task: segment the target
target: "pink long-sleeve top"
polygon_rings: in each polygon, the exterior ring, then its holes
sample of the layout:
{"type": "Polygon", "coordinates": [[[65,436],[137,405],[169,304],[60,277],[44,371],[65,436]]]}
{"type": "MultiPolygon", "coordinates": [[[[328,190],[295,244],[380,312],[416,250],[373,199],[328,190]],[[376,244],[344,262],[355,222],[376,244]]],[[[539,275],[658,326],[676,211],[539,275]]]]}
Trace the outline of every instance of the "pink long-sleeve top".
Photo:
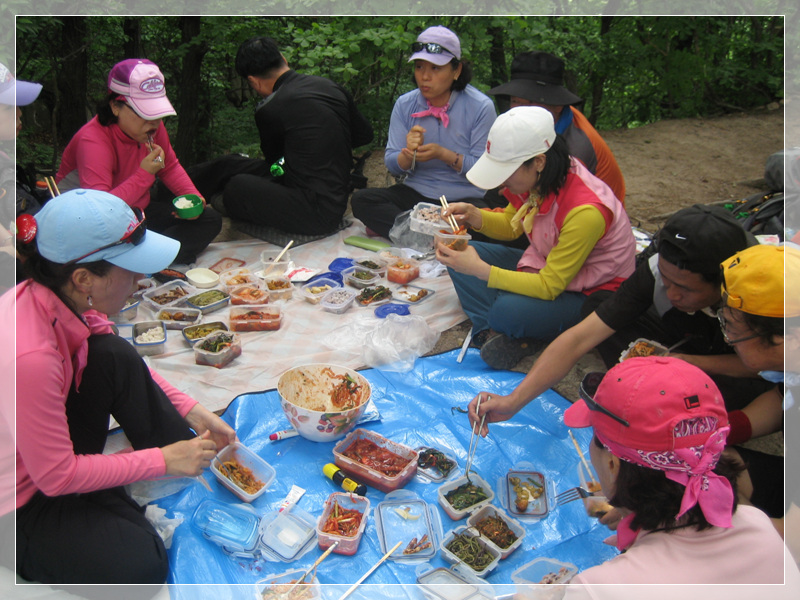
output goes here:
{"type": "MultiPolygon", "coordinates": [[[[89,492],[165,475],[166,466],[161,449],[154,448],[113,455],[76,455],[70,438],[65,406],[73,378],[78,386],[87,360],[89,334],[110,333],[110,323],[101,312],[89,311],[79,318],[50,289],[29,280],[18,285],[0,298],[0,323],[16,322],[16,508],[21,507],[32,497],[37,489],[50,496],[89,492]],[[16,316],[14,321],[14,303],[16,299],[16,316]]],[[[162,388],[181,415],[185,416],[196,403],[192,398],[173,387],[152,370],[154,381],[162,388]]]]}
{"type": "MultiPolygon", "coordinates": [[[[59,183],[66,182],[61,187],[61,192],[78,187],[106,191],[118,196],[131,206],[145,209],[150,201],[150,189],[155,181],[156,176],[142,169],[140,165],[144,157],[150,153],[149,147],[130,138],[115,123],[104,127],[95,116],[74,135],[63,152],[61,164],[55,180],[59,183]]],[[[152,140],[164,150],[164,167],[157,175],[175,196],[187,194],[200,194],[178,160],[170,143],[168,132],[161,122],[152,140]]]]}

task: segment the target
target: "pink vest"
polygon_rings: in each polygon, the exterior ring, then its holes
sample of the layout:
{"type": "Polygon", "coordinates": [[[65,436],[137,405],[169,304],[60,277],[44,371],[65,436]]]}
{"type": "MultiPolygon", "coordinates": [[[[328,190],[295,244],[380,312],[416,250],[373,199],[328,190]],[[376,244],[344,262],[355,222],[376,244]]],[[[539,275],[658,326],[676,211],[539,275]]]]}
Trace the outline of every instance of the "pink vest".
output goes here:
{"type": "Polygon", "coordinates": [[[630,223],[624,208],[612,191],[604,182],[593,175],[578,161],[571,157],[571,165],[564,185],[556,196],[552,194],[545,198],[533,222],[533,227],[529,237],[530,243],[517,265],[519,271],[537,272],[545,266],[548,254],[558,242],[561,228],[567,215],[572,209],[584,205],[605,206],[609,211],[601,210],[606,220],[606,232],[598,241],[577,274],[567,286],[565,290],[589,293],[601,289],[615,289],[634,272],[635,264],[635,241],[630,223]]]}

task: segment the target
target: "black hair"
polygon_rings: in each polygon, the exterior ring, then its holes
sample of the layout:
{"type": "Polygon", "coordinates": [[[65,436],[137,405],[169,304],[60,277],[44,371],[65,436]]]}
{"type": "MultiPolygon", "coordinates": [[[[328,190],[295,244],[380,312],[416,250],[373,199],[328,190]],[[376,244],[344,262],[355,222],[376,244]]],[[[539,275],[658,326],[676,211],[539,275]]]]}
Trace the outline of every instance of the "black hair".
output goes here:
{"type": "MultiPolygon", "coordinates": [[[[566,140],[558,133],[552,145],[544,154],[546,158],[545,165],[539,176],[536,186],[538,192],[543,199],[551,193],[558,194],[565,182],[570,166],[570,158],[566,140]]],[[[535,159],[535,156],[523,162],[523,166],[530,166],[535,159]]]]}
{"type": "Polygon", "coordinates": [[[245,78],[249,76],[268,77],[270,73],[286,64],[279,48],[275,40],[265,36],[255,36],[242,43],[239,47],[235,59],[235,68],[240,77],[245,78]]]}
{"type": "MultiPolygon", "coordinates": [[[[459,65],[463,66],[458,78],[453,81],[450,88],[451,91],[463,91],[471,81],[473,76],[473,69],[471,63],[462,60],[462,61],[454,57],[448,64],[449,64],[455,72],[459,65]]],[[[412,70],[411,79],[413,84],[417,86],[417,83],[413,72],[412,70]]],[[[421,61],[425,59],[417,59],[421,61]]]]}
{"type": "Polygon", "coordinates": [[[114,265],[104,260],[66,265],[50,261],[39,254],[35,242],[25,243],[17,241],[17,250],[20,255],[23,269],[25,276],[49,289],[66,305],[77,314],[76,308],[68,298],[64,295],[62,290],[67,284],[76,270],[83,268],[99,277],[106,276],[114,265]]]}
{"type": "MultiPolygon", "coordinates": [[[[615,483],[615,493],[608,501],[615,507],[626,508],[635,513],[630,527],[635,530],[640,528],[648,531],[659,530],[669,531],[689,526],[699,531],[712,527],[706,518],[698,504],[687,511],[677,522],[674,517],[679,513],[685,489],[683,485],[667,478],[665,472],[631,463],[620,459],[619,470],[615,483]]],[[[745,469],[743,464],[726,455],[722,455],[714,469],[715,473],[729,480],[733,491],[733,512],[737,506],[737,477],[745,469]]],[[[593,442],[600,448],[605,448],[595,435],[593,442]]]]}
{"type": "Polygon", "coordinates": [[[784,334],[784,319],[780,317],[771,317],[752,314],[736,309],[731,309],[737,316],[741,315],[741,320],[747,327],[761,338],[766,343],[771,346],[778,346],[780,343],[777,338],[782,338],[784,334]]]}
{"type": "Polygon", "coordinates": [[[101,125],[108,126],[118,122],[118,117],[113,112],[111,107],[112,103],[120,103],[124,101],[115,100],[121,95],[116,92],[110,92],[97,104],[96,111],[98,119],[101,125]]]}

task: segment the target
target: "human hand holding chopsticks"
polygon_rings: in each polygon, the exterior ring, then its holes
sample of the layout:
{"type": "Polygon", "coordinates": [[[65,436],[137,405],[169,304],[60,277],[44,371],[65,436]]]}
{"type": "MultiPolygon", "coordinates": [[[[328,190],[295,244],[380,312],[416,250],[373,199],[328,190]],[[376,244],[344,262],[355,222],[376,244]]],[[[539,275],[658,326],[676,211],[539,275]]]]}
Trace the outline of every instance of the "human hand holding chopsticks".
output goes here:
{"type": "Polygon", "coordinates": [[[164,156],[164,152],[160,145],[153,143],[149,145],[150,151],[143,159],[140,164],[140,167],[149,173],[155,175],[165,167],[164,156]]]}
{"type": "Polygon", "coordinates": [[[456,223],[457,227],[468,227],[474,229],[480,229],[483,224],[483,218],[482,211],[472,204],[461,202],[447,203],[447,208],[443,207],[442,216],[445,220],[449,222],[449,217],[452,216],[456,223]]]}
{"type": "Polygon", "coordinates": [[[481,392],[473,398],[468,407],[470,423],[472,427],[480,427],[479,434],[484,437],[488,434],[488,423],[506,421],[510,419],[518,412],[521,407],[517,407],[512,401],[511,396],[490,395],[486,392],[481,392]]]}
{"type": "Polygon", "coordinates": [[[210,437],[210,432],[207,431],[202,435],[189,440],[180,441],[160,448],[163,455],[166,467],[165,475],[171,475],[195,477],[202,474],[203,470],[209,467],[217,452],[216,444],[210,437]]]}

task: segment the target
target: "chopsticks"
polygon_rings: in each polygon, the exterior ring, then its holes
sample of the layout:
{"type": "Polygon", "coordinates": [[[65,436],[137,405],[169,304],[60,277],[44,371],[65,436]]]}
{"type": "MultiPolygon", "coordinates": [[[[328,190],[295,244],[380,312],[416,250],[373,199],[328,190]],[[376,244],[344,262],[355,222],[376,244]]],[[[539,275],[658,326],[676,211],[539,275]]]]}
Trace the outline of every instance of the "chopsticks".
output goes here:
{"type": "Polygon", "coordinates": [[[44,176],[44,180],[50,193],[52,198],[54,198],[58,195],[60,195],[60,191],[57,186],[54,177],[50,176],[44,176]]]}
{"type": "Polygon", "coordinates": [[[403,540],[401,540],[390,550],[374,565],[355,583],[338,599],[340,600],[344,600],[370,575],[393,553],[398,549],[403,542],[403,540]]]}
{"type": "MultiPolygon", "coordinates": [[[[480,425],[477,429],[473,426],[466,466],[466,475],[467,481],[471,483],[471,480],[469,475],[475,452],[477,448],[478,438],[483,427],[486,415],[484,414],[481,419],[480,425]]],[[[482,399],[482,395],[479,396],[476,408],[476,415],[479,410],[482,399]]],[[[491,399],[491,396],[487,396],[488,399],[491,399]]]]}
{"type": "Polygon", "coordinates": [[[294,588],[304,582],[305,578],[338,546],[339,542],[337,539],[309,568],[289,589],[285,594],[286,597],[289,598],[294,588]]]}
{"type": "MultiPolygon", "coordinates": [[[[457,233],[459,228],[456,221],[454,215],[449,215],[447,220],[451,227],[453,231],[453,233],[457,233]]],[[[448,209],[449,207],[448,201],[443,194],[440,198],[440,203],[444,209],[448,209]]]]}
{"type": "Polygon", "coordinates": [[[291,248],[294,243],[294,240],[290,240],[288,243],[273,261],[271,265],[265,269],[264,268],[263,275],[265,276],[271,272],[274,267],[276,263],[278,263],[285,253],[291,248]]]}
{"type": "Polygon", "coordinates": [[[569,435],[583,464],[584,468],[586,469],[588,477],[590,478],[593,483],[597,483],[593,475],[593,472],[587,460],[571,430],[568,430],[569,435]]]}

